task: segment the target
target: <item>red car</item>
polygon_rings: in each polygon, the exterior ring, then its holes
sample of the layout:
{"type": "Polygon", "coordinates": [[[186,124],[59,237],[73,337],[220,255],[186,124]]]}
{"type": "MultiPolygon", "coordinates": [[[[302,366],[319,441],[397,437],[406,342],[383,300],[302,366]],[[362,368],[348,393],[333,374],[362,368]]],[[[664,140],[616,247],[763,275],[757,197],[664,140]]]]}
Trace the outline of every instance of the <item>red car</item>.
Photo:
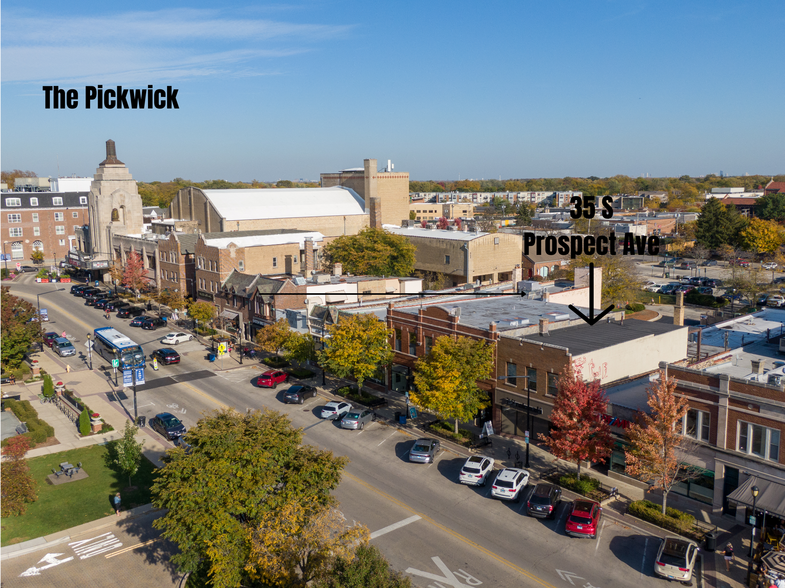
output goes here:
{"type": "Polygon", "coordinates": [[[596,540],[600,522],[602,509],[600,503],[589,500],[576,500],[573,504],[571,513],[567,520],[565,527],[565,532],[569,535],[579,537],[589,537],[596,540]]]}
{"type": "Polygon", "coordinates": [[[55,339],[61,336],[59,333],[53,332],[46,332],[43,336],[43,343],[49,347],[52,348],[55,339]]]}
{"type": "Polygon", "coordinates": [[[279,383],[287,382],[289,378],[289,374],[279,370],[270,370],[260,375],[257,379],[256,383],[258,387],[275,388],[279,383]]]}

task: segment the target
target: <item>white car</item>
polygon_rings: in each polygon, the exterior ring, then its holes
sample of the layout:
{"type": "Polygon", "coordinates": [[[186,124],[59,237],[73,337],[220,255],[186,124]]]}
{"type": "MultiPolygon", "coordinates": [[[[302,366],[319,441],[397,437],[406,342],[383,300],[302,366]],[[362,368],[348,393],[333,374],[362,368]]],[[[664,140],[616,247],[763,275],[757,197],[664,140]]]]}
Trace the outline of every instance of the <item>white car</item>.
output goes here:
{"type": "Polygon", "coordinates": [[[654,565],[654,573],[669,580],[676,580],[686,584],[691,583],[695,562],[699,549],[697,544],[690,540],[679,537],[666,537],[661,544],[654,565]]]}
{"type": "Polygon", "coordinates": [[[785,297],[778,295],[772,295],[767,298],[766,304],[767,306],[778,307],[785,305],[785,297]]]}
{"type": "Polygon", "coordinates": [[[487,482],[488,477],[492,471],[495,460],[492,458],[480,455],[472,455],[465,463],[460,472],[459,477],[460,483],[469,485],[484,486],[487,482]]]}
{"type": "Polygon", "coordinates": [[[341,418],[353,408],[352,405],[346,402],[335,401],[331,401],[324,406],[321,413],[321,418],[326,419],[330,419],[332,420],[341,418]]]}
{"type": "Polygon", "coordinates": [[[761,264],[761,268],[768,270],[773,270],[777,268],[778,264],[775,262],[765,262],[761,264]]]}
{"type": "Polygon", "coordinates": [[[193,335],[184,333],[169,333],[163,338],[161,342],[168,345],[176,345],[181,342],[185,342],[193,340],[193,335]]]}
{"type": "Polygon", "coordinates": [[[492,486],[491,496],[495,498],[509,500],[518,500],[522,491],[528,483],[529,473],[525,470],[514,468],[504,468],[497,476],[492,486]]]}
{"type": "Polygon", "coordinates": [[[658,293],[662,290],[660,285],[649,285],[644,288],[645,291],[653,293],[658,293]]]}

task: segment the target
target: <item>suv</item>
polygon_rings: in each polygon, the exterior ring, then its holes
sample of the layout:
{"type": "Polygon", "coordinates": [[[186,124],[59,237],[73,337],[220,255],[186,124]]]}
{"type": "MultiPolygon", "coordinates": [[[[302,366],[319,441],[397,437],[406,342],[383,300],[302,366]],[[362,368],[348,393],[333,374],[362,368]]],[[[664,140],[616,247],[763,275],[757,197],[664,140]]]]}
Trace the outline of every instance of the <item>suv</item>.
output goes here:
{"type": "Polygon", "coordinates": [[[288,382],[289,378],[289,374],[280,370],[270,370],[258,376],[256,383],[260,387],[275,388],[279,384],[283,382],[288,382]]]}
{"type": "Polygon", "coordinates": [[[527,515],[540,518],[554,518],[559,505],[561,501],[561,489],[554,485],[548,484],[538,484],[527,502],[527,515]]]}
{"type": "Polygon", "coordinates": [[[654,565],[654,573],[670,580],[677,580],[686,584],[691,583],[694,566],[698,550],[698,546],[695,542],[678,537],[666,537],[661,544],[654,565]]]}
{"type": "Polygon", "coordinates": [[[53,346],[53,350],[57,352],[61,357],[76,355],[76,351],[74,347],[70,341],[65,338],[60,337],[54,340],[53,346]]]}
{"type": "Polygon", "coordinates": [[[43,336],[43,343],[48,347],[52,348],[54,343],[56,339],[61,338],[59,333],[55,332],[46,332],[43,336]]]}
{"type": "Polygon", "coordinates": [[[132,306],[125,306],[117,310],[117,317],[121,318],[137,317],[145,312],[141,308],[132,306]]]}
{"type": "Polygon", "coordinates": [[[76,284],[71,286],[70,293],[74,295],[80,295],[81,291],[89,287],[83,284],[76,284]]]}
{"type": "Polygon", "coordinates": [[[577,537],[587,537],[596,539],[598,533],[601,517],[602,509],[599,503],[591,500],[579,499],[573,503],[571,513],[567,520],[565,527],[566,534],[577,537]]]}
{"type": "Polygon", "coordinates": [[[506,468],[497,475],[492,487],[491,496],[500,499],[518,501],[521,493],[528,483],[529,473],[525,470],[514,468],[506,468]]]}
{"type": "Polygon", "coordinates": [[[459,477],[460,483],[464,484],[480,486],[485,486],[488,478],[493,469],[495,459],[480,455],[472,455],[465,463],[460,472],[459,477]]]}

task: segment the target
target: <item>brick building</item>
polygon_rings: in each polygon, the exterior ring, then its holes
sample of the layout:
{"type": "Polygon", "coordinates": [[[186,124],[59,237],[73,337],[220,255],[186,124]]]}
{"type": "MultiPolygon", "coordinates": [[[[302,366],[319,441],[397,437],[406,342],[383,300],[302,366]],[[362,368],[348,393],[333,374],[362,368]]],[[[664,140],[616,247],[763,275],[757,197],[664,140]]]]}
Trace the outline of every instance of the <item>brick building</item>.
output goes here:
{"type": "Polygon", "coordinates": [[[16,263],[29,266],[33,250],[39,250],[43,252],[46,265],[65,260],[75,238],[77,230],[88,222],[88,192],[36,192],[3,192],[0,204],[0,212],[2,216],[2,246],[8,268],[14,270],[16,263]]]}
{"type": "MultiPolygon", "coordinates": [[[[444,203],[446,204],[433,203],[413,202],[410,205],[409,211],[415,213],[415,220],[420,221],[432,221],[440,218],[453,219],[459,218],[464,219],[472,219],[474,215],[474,206],[470,203],[444,203]]],[[[402,223],[391,223],[397,225],[402,223]]]]}

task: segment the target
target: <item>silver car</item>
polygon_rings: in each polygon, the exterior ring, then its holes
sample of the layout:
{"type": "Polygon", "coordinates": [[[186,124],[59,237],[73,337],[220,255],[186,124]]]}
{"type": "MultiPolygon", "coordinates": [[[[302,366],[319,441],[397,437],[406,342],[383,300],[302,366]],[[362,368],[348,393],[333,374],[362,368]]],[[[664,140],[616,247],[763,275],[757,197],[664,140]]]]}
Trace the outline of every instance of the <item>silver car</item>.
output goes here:
{"type": "Polygon", "coordinates": [[[62,357],[74,355],[76,354],[76,350],[72,344],[68,339],[60,337],[54,340],[53,349],[62,357]]]}
{"type": "Polygon", "coordinates": [[[341,427],[345,429],[358,429],[362,430],[367,423],[371,423],[375,418],[375,414],[370,409],[358,410],[354,409],[344,415],[340,423],[341,427]]]}
{"type": "Polygon", "coordinates": [[[419,463],[431,463],[435,461],[435,458],[440,449],[440,444],[439,440],[423,438],[416,441],[409,453],[409,461],[419,463]]]}

